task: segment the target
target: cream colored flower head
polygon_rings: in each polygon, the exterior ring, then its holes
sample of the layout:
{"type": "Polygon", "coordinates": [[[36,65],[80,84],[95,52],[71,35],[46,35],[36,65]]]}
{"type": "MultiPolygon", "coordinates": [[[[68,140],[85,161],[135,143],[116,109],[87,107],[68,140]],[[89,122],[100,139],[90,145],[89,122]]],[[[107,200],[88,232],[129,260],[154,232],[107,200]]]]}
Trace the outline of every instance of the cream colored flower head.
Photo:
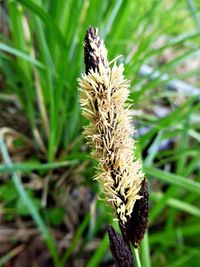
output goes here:
{"type": "Polygon", "coordinates": [[[90,121],[89,125],[85,127],[84,133],[92,149],[92,157],[98,161],[98,171],[95,177],[102,185],[106,195],[107,200],[111,203],[121,224],[125,225],[132,213],[136,201],[142,197],[139,193],[144,176],[141,167],[141,162],[134,157],[134,141],[133,136],[134,130],[132,124],[132,112],[126,102],[129,94],[129,82],[125,79],[123,74],[124,68],[123,64],[117,65],[115,62],[111,68],[107,58],[107,51],[102,40],[100,38],[97,29],[90,27],[87,32],[85,40],[85,58],[86,72],[79,81],[80,91],[80,101],[82,109],[82,114],[90,121]]]}

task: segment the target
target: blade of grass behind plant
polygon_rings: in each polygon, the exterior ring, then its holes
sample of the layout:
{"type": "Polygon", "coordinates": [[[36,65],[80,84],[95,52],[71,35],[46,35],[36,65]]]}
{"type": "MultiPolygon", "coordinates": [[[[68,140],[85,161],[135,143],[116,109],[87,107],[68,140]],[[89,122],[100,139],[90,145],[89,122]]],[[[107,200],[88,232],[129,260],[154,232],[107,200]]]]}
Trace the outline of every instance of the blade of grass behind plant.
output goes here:
{"type": "MultiPolygon", "coordinates": [[[[42,218],[35,207],[33,202],[24,189],[23,185],[19,177],[16,172],[12,172],[11,177],[14,184],[18,192],[24,203],[28,208],[31,214],[33,219],[37,225],[46,243],[54,261],[56,267],[59,266],[58,263],[58,256],[55,242],[52,237],[47,227],[43,221],[42,218]]],[[[2,138],[0,138],[0,148],[3,158],[7,165],[12,167],[12,163],[5,145],[2,138]]]]}
{"type": "Polygon", "coordinates": [[[168,200],[169,202],[170,197],[174,196],[177,191],[177,186],[170,186],[163,196],[159,199],[158,203],[152,207],[149,219],[150,224],[152,224],[158,217],[160,213],[161,215],[161,213],[166,207],[168,200]]]}
{"type": "MultiPolygon", "coordinates": [[[[168,196],[166,201],[164,201],[164,205],[168,205],[176,209],[192,215],[198,217],[200,217],[200,209],[197,207],[181,200],[175,198],[169,197],[168,196]]],[[[158,193],[153,193],[152,191],[151,195],[151,199],[155,201],[156,201],[156,205],[160,203],[160,201],[163,201],[166,194],[158,193]]],[[[155,213],[152,213],[154,214],[150,216],[151,220],[151,221],[155,220],[155,213]]]]}
{"type": "Polygon", "coordinates": [[[110,12],[108,13],[106,18],[105,20],[105,24],[102,28],[102,38],[106,38],[107,34],[108,35],[112,28],[112,26],[114,22],[117,17],[117,15],[121,6],[123,2],[123,0],[118,0],[114,2],[113,8],[110,8],[110,12]]]}
{"type": "Polygon", "coordinates": [[[61,267],[64,267],[68,259],[72,254],[76,247],[78,243],[79,242],[82,235],[89,223],[90,219],[90,215],[88,212],[81,223],[78,228],[69,246],[64,254],[61,259],[61,267]]]}
{"type": "Polygon", "coordinates": [[[177,226],[174,228],[167,231],[158,231],[156,233],[152,233],[150,237],[150,243],[151,247],[153,244],[163,244],[166,246],[171,246],[172,244],[177,245],[177,231],[178,231],[182,234],[184,238],[187,237],[198,237],[198,236],[200,233],[200,227],[199,223],[193,224],[191,224],[193,223],[182,226],[177,226]],[[167,243],[166,240],[170,240],[171,241],[167,243]]]}
{"type": "Polygon", "coordinates": [[[184,189],[195,193],[199,195],[200,195],[200,183],[196,181],[191,180],[181,176],[157,169],[153,167],[145,167],[144,165],[144,170],[146,174],[159,180],[172,184],[179,186],[180,188],[184,188],[184,189]]]}
{"type": "MultiPolygon", "coordinates": [[[[8,1],[9,22],[11,27],[12,33],[12,38],[15,44],[18,49],[24,52],[26,52],[29,50],[27,44],[26,38],[24,32],[24,16],[23,11],[19,3],[18,3],[14,1],[8,1]]],[[[21,69],[23,74],[20,77],[23,83],[21,90],[23,90],[23,94],[18,94],[22,97],[25,96],[25,100],[23,101],[22,102],[27,113],[27,115],[31,124],[33,130],[36,127],[34,110],[33,103],[33,99],[34,95],[33,91],[31,73],[31,68],[30,63],[20,58],[17,58],[18,63],[21,69]]]]}
{"type": "Polygon", "coordinates": [[[29,55],[14,47],[12,47],[6,44],[0,43],[0,50],[5,51],[3,52],[9,53],[13,55],[21,58],[40,68],[44,68],[43,64],[29,55]]]}
{"type": "Polygon", "coordinates": [[[87,264],[87,267],[98,267],[103,257],[103,256],[108,249],[109,245],[109,241],[107,233],[106,233],[100,243],[98,247],[92,256],[89,260],[87,264]]]}
{"type": "Polygon", "coordinates": [[[190,264],[188,263],[190,260],[191,259],[200,254],[199,253],[199,252],[195,250],[193,251],[189,251],[189,253],[187,253],[187,254],[180,257],[173,262],[168,265],[168,267],[175,267],[190,266],[190,264]],[[185,265],[186,264],[188,265],[185,265]]]}
{"type": "Polygon", "coordinates": [[[30,10],[39,16],[49,28],[50,29],[52,30],[55,37],[58,42],[59,45],[63,48],[65,48],[66,44],[65,40],[58,28],[54,21],[45,11],[32,1],[30,0],[17,0],[18,3],[19,2],[30,10]]]}
{"type": "MultiPolygon", "coordinates": [[[[48,126],[46,132],[46,138],[49,139],[48,151],[48,155],[49,161],[52,161],[56,152],[55,140],[55,132],[58,127],[56,118],[55,103],[55,91],[53,88],[53,80],[52,73],[54,70],[53,60],[51,57],[47,42],[45,39],[45,35],[43,26],[39,18],[35,16],[35,13],[32,17],[33,22],[37,30],[38,38],[38,49],[40,53],[40,55],[44,64],[44,66],[49,66],[46,69],[45,75],[41,73],[43,81],[44,86],[41,86],[41,92],[43,99],[46,99],[45,103],[48,103],[47,98],[49,101],[49,115],[48,126]],[[48,130],[50,127],[51,131],[48,130]]],[[[46,110],[46,106],[45,104],[43,108],[40,106],[41,102],[42,101],[38,101],[39,106],[41,111],[42,109],[46,110]]],[[[40,79],[40,76],[37,78],[40,79]]],[[[47,114],[47,110],[45,113],[47,114]]],[[[41,116],[42,118],[42,114],[41,112],[41,116]]],[[[43,118],[43,122],[45,121],[43,118]]]]}
{"type": "MultiPolygon", "coordinates": [[[[195,47],[197,48],[188,49],[188,51],[183,53],[179,56],[169,62],[164,64],[163,66],[159,68],[159,76],[153,79],[144,85],[141,90],[134,94],[134,101],[137,102],[138,102],[147,90],[149,90],[149,88],[155,88],[155,87],[160,85],[161,81],[163,83],[161,84],[168,82],[167,80],[165,81],[164,81],[161,79],[163,74],[164,73],[168,70],[172,71],[173,69],[184,62],[186,62],[189,58],[194,57],[194,56],[199,54],[199,47],[195,47]]],[[[154,72],[149,75],[155,75],[156,71],[156,68],[154,72]]],[[[174,78],[176,78],[176,76],[174,73],[174,78]]],[[[148,77],[149,76],[145,77],[148,78],[148,77]]]]}
{"type": "Polygon", "coordinates": [[[78,164],[79,161],[77,160],[70,160],[68,161],[54,162],[41,164],[39,163],[29,162],[25,162],[15,163],[11,165],[8,166],[7,164],[0,164],[0,173],[17,171],[21,171],[28,172],[36,170],[47,170],[60,168],[68,166],[72,166],[78,164]]]}
{"type": "MultiPolygon", "coordinates": [[[[66,46],[65,40],[54,21],[52,19],[40,6],[36,4],[32,1],[20,0],[22,4],[29,8],[33,13],[35,15],[40,17],[33,17],[36,23],[36,27],[39,31],[39,36],[38,41],[39,39],[40,48],[43,59],[46,66],[52,66],[54,69],[53,63],[45,37],[43,26],[39,18],[43,21],[49,30],[52,31],[57,38],[57,44],[65,50],[66,46]]],[[[47,73],[45,86],[47,85],[48,90],[48,94],[50,102],[50,130],[51,128],[48,146],[48,158],[50,162],[54,159],[58,144],[56,142],[57,138],[57,134],[56,132],[59,127],[58,112],[57,107],[59,102],[56,96],[60,92],[58,87],[57,90],[53,90],[53,82],[51,73],[47,67],[47,73]]]]}
{"type": "Polygon", "coordinates": [[[141,262],[142,267],[151,267],[150,249],[149,242],[149,237],[148,232],[146,232],[144,237],[142,241],[139,249],[140,253],[141,262]]]}
{"type": "Polygon", "coordinates": [[[185,120],[185,116],[194,112],[194,110],[198,109],[199,105],[199,104],[191,106],[193,107],[191,108],[190,109],[190,104],[194,103],[194,101],[196,98],[197,97],[192,97],[194,98],[191,98],[183,104],[170,112],[170,113],[165,116],[160,118],[155,121],[153,126],[152,129],[145,134],[139,138],[141,145],[144,147],[155,134],[156,133],[159,131],[168,127],[172,127],[176,125],[176,128],[178,124],[185,120]]]}
{"type": "MultiPolygon", "coordinates": [[[[183,129],[180,135],[180,143],[178,147],[178,149],[186,149],[188,145],[188,141],[189,137],[188,136],[189,122],[191,113],[188,113],[183,123],[183,129]]],[[[186,164],[187,160],[186,156],[180,155],[177,159],[176,169],[175,173],[178,175],[185,175],[185,173],[183,172],[185,164],[186,164]]],[[[168,212],[167,220],[166,223],[167,227],[174,227],[176,218],[177,216],[177,209],[173,208],[171,208],[168,212]]],[[[174,187],[174,190],[172,196],[179,195],[179,189],[178,187],[174,187]]],[[[184,206],[188,206],[186,202],[184,206]]],[[[192,104],[189,104],[189,107],[191,107],[192,104]]],[[[183,202],[182,205],[180,206],[183,206],[183,202]]],[[[177,203],[176,203],[177,205],[179,204],[177,203]]],[[[192,206],[191,209],[192,211],[192,206]]],[[[168,201],[169,203],[169,200],[168,201]]]]}
{"type": "Polygon", "coordinates": [[[199,15],[198,9],[195,5],[194,1],[192,0],[186,0],[187,3],[190,11],[195,23],[198,30],[200,31],[200,19],[198,15],[199,15]]]}

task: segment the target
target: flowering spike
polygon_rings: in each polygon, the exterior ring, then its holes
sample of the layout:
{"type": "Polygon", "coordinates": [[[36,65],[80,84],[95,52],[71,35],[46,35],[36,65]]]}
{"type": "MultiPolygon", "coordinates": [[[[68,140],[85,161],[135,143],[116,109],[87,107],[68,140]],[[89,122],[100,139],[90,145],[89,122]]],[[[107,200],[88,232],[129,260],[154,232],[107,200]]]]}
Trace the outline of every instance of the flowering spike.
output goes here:
{"type": "Polygon", "coordinates": [[[98,169],[95,179],[99,180],[103,187],[108,201],[114,208],[117,217],[121,226],[125,229],[131,229],[130,221],[134,220],[134,205],[143,197],[140,193],[142,183],[144,180],[144,175],[141,169],[141,162],[135,158],[133,153],[134,141],[132,137],[134,130],[132,124],[132,111],[128,109],[128,105],[126,103],[129,93],[128,87],[129,83],[124,77],[123,72],[124,68],[122,63],[118,67],[115,62],[111,69],[107,57],[107,51],[102,40],[100,39],[97,29],[90,27],[86,33],[85,42],[85,59],[86,73],[82,75],[82,79],[79,79],[80,93],[80,101],[83,115],[90,121],[90,124],[84,128],[84,133],[90,145],[93,149],[92,156],[99,162],[98,169]]]}
{"type": "Polygon", "coordinates": [[[120,235],[120,234],[116,232],[112,226],[110,225],[108,228],[108,232],[110,243],[110,248],[113,255],[115,259],[116,263],[116,267],[135,267],[133,257],[131,252],[129,244],[126,243],[120,235]]]}
{"type": "Polygon", "coordinates": [[[84,58],[85,64],[85,71],[87,75],[89,72],[89,70],[94,70],[92,71],[99,70],[99,65],[103,64],[105,68],[108,68],[107,51],[102,40],[101,40],[99,35],[98,33],[98,29],[91,27],[89,27],[86,33],[85,40],[84,58]]]}
{"type": "Polygon", "coordinates": [[[142,182],[140,192],[139,190],[139,195],[143,197],[142,198],[136,201],[135,206],[134,204],[133,210],[131,216],[125,226],[121,225],[121,229],[125,240],[130,240],[136,249],[138,247],[144,236],[147,226],[148,223],[149,205],[148,182],[145,178],[142,182]]]}

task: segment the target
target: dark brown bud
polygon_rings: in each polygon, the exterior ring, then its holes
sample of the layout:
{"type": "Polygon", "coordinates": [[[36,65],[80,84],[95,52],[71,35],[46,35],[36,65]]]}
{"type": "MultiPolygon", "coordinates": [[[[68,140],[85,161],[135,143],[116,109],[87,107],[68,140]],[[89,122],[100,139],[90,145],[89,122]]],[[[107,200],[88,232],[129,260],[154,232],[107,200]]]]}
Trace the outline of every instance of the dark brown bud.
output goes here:
{"type": "Polygon", "coordinates": [[[126,225],[126,230],[125,229],[122,230],[124,235],[130,240],[136,249],[138,247],[144,236],[148,223],[149,206],[149,202],[148,183],[146,178],[142,182],[140,192],[139,190],[139,195],[143,197],[142,198],[136,201],[131,216],[126,225]],[[126,235],[125,232],[125,230],[126,231],[126,235]]]}
{"type": "Polygon", "coordinates": [[[84,56],[85,70],[86,74],[88,74],[90,70],[96,71],[95,70],[99,71],[99,66],[100,62],[106,67],[108,66],[107,55],[107,51],[105,48],[103,41],[100,37],[97,29],[90,26],[87,31],[86,33],[85,40],[84,56]]]}
{"type": "Polygon", "coordinates": [[[109,226],[108,229],[109,238],[110,242],[110,248],[114,258],[116,262],[116,267],[134,267],[134,261],[130,248],[129,244],[126,243],[123,239],[120,234],[116,232],[112,226],[109,226]]]}

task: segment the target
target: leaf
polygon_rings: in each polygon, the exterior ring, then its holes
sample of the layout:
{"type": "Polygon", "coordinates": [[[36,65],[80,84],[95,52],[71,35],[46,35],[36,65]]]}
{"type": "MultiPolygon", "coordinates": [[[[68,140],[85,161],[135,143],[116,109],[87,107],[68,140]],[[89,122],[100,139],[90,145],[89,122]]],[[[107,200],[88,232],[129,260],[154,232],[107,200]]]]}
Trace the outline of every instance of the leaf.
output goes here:
{"type": "MultiPolygon", "coordinates": [[[[19,197],[16,203],[15,208],[16,213],[22,216],[26,216],[31,215],[30,209],[29,209],[24,201],[21,197],[19,197]]],[[[33,192],[29,190],[30,191],[26,191],[28,196],[31,200],[37,211],[41,208],[41,204],[39,199],[34,197],[33,192]]]]}
{"type": "Polygon", "coordinates": [[[176,185],[189,191],[194,192],[199,195],[200,195],[200,183],[192,180],[188,178],[188,179],[182,176],[174,174],[164,171],[157,169],[153,167],[144,167],[144,171],[145,171],[147,175],[157,178],[159,180],[172,184],[176,185]]]}
{"type": "Polygon", "coordinates": [[[1,185],[0,190],[0,199],[4,201],[6,203],[8,203],[14,201],[18,196],[18,194],[15,187],[14,186],[12,182],[9,182],[3,185],[1,185]]]}
{"type": "Polygon", "coordinates": [[[48,209],[48,213],[49,219],[51,224],[57,226],[61,224],[65,214],[65,212],[64,208],[50,208],[48,209]]]}

